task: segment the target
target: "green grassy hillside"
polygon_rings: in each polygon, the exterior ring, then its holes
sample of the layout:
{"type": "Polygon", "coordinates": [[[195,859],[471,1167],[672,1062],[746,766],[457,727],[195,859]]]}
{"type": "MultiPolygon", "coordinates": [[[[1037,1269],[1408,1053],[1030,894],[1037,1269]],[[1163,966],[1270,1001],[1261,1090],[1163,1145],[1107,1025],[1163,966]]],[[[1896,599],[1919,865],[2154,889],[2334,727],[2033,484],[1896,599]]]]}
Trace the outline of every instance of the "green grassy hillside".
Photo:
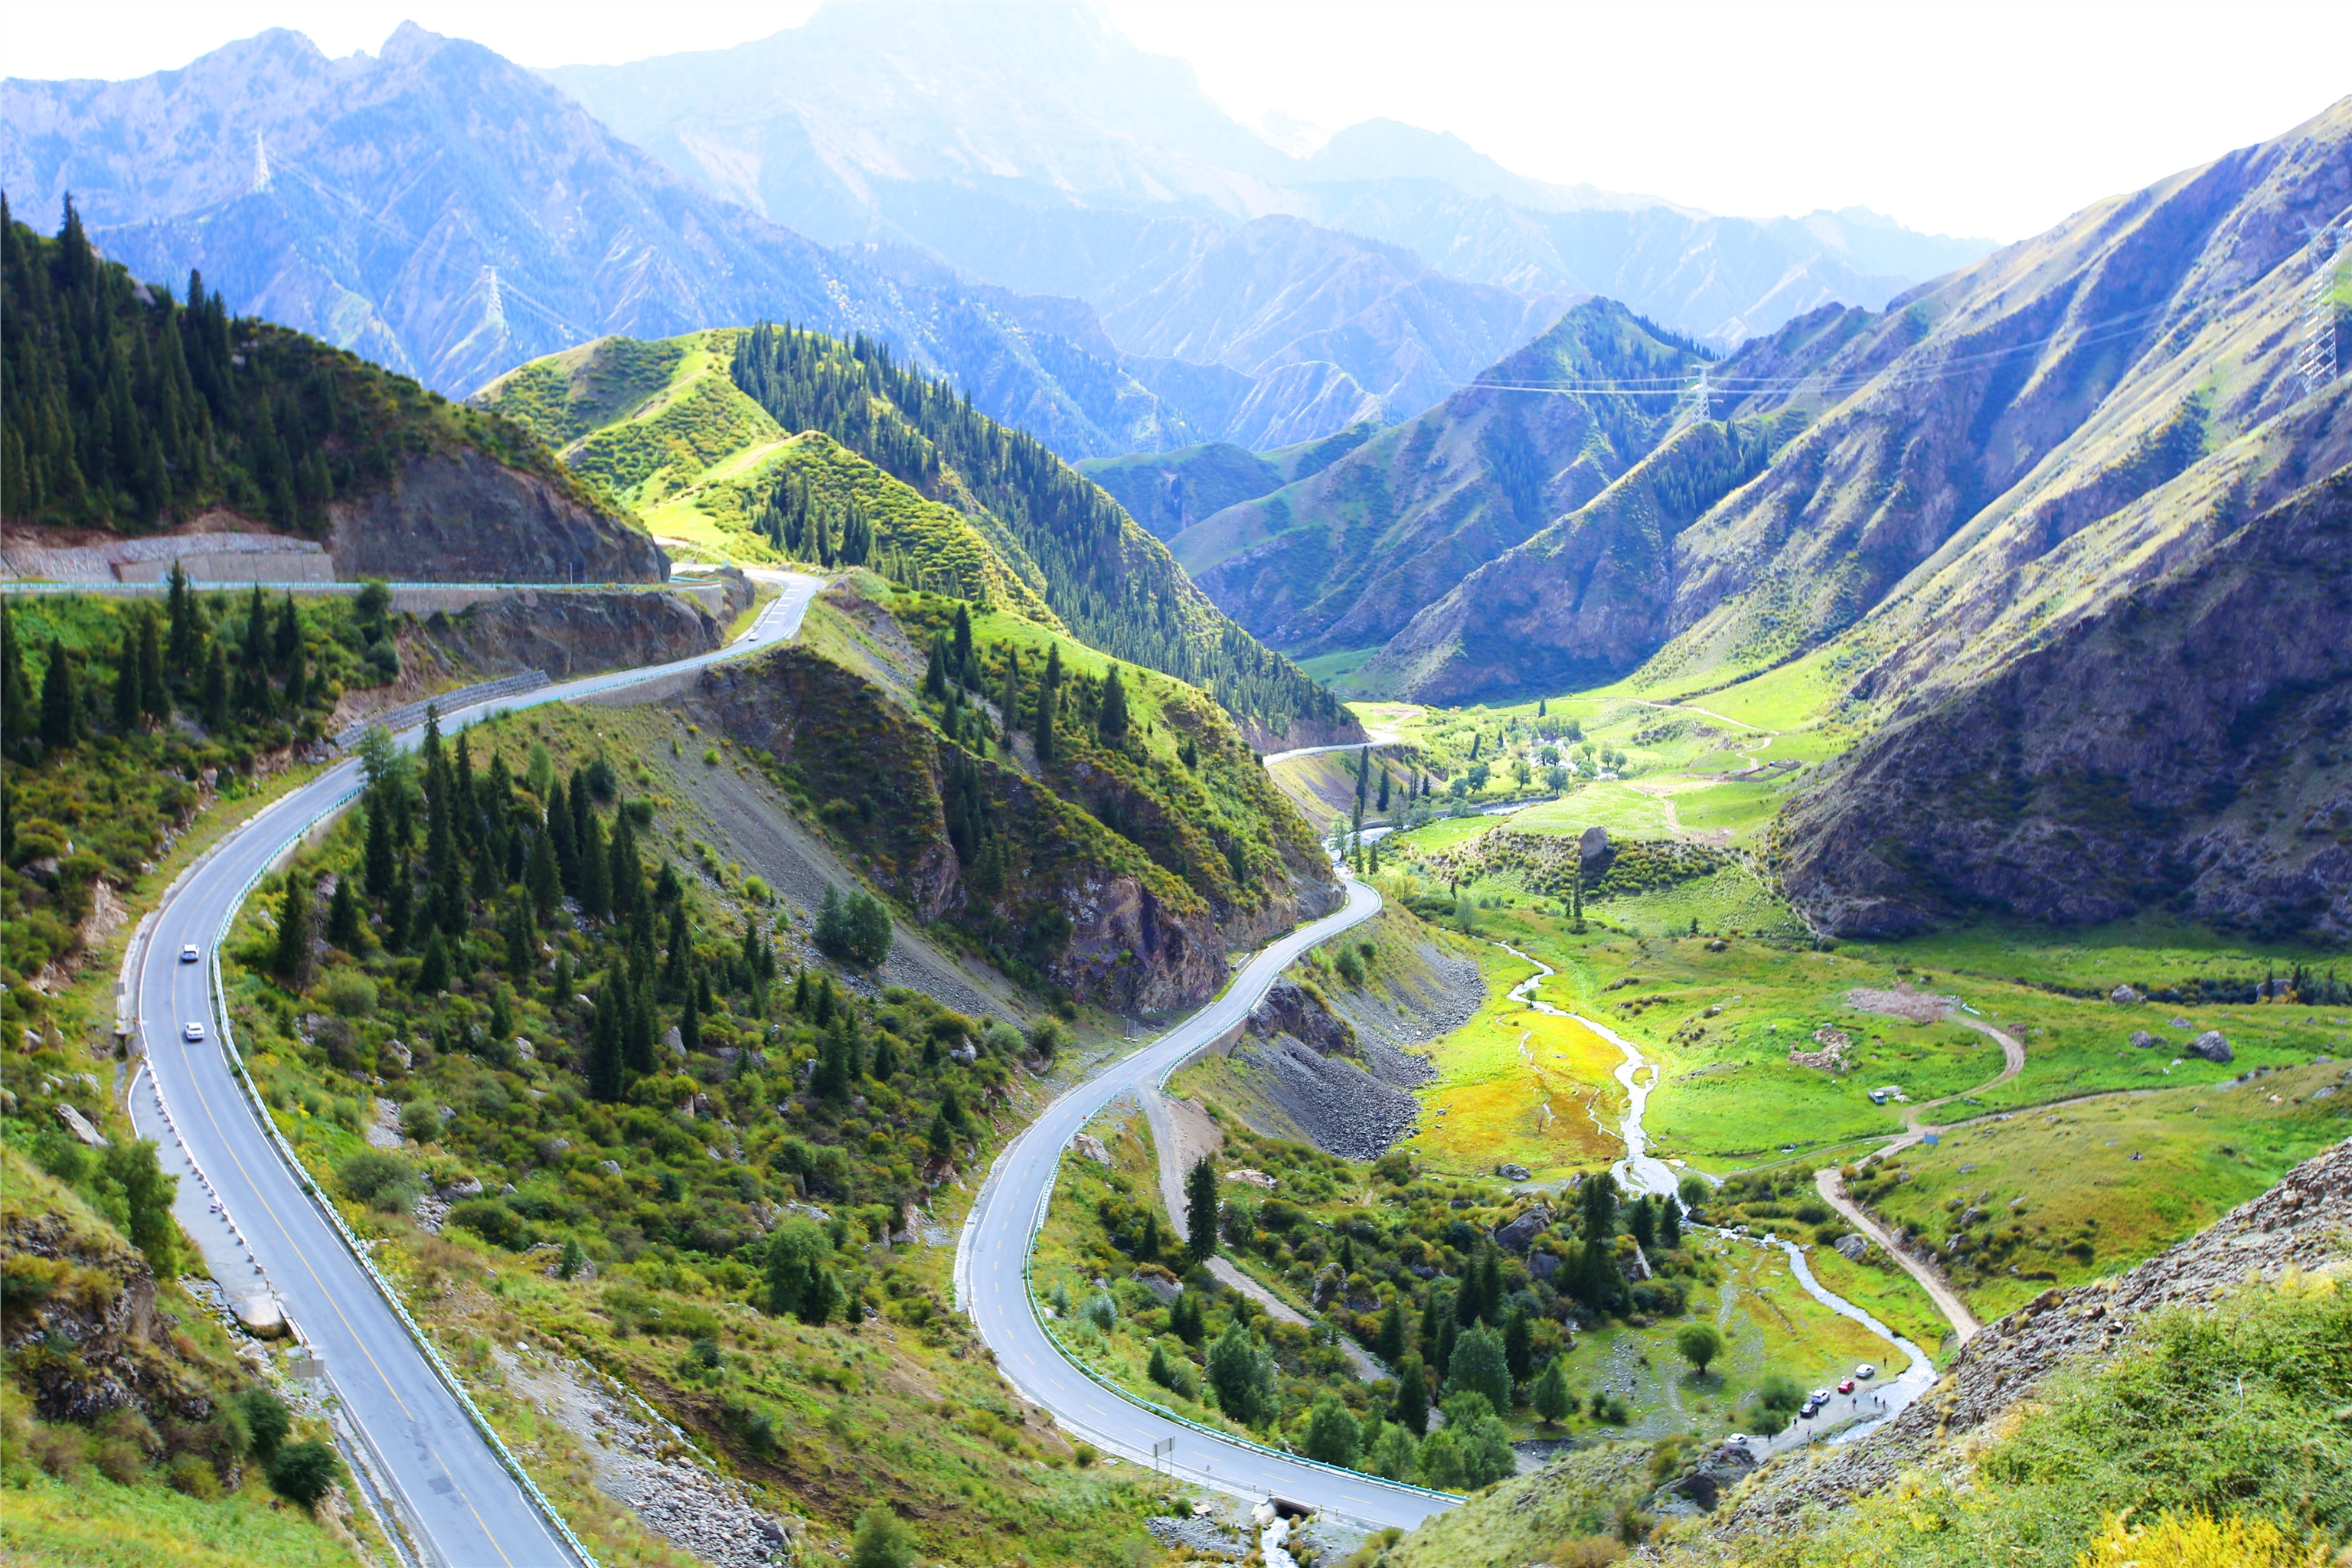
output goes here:
{"type": "Polygon", "coordinates": [[[1606,300],[1572,308],[1547,333],[1493,366],[1475,382],[1415,419],[1375,436],[1323,470],[1187,527],[1172,543],[1178,558],[1244,626],[1279,647],[1306,658],[1379,646],[1469,574],[1604,490],[1672,430],[1682,381],[1706,360],[1696,349],[1606,300]],[[1575,389],[1595,383],[1654,384],[1660,390],[1633,396],[1587,395],[1575,389]]]}
{"type": "Polygon", "coordinates": [[[1371,437],[1376,427],[1359,424],[1326,437],[1257,453],[1225,442],[1210,442],[1165,453],[1084,459],[1076,465],[1078,471],[1105,489],[1145,529],[1161,540],[1171,540],[1185,528],[1221,510],[1314,476],[1371,437]]]}
{"type": "Polygon", "coordinates": [[[1266,745],[1347,736],[1354,727],[1335,699],[1225,617],[1115,501],[1029,437],[990,421],[948,387],[895,363],[881,346],[764,327],[712,331],[654,344],[611,338],[520,367],[483,391],[478,400],[560,444],[566,461],[631,500],[659,532],[736,559],[864,565],[905,584],[1013,609],[1111,655],[1202,686],[1266,745]]]}

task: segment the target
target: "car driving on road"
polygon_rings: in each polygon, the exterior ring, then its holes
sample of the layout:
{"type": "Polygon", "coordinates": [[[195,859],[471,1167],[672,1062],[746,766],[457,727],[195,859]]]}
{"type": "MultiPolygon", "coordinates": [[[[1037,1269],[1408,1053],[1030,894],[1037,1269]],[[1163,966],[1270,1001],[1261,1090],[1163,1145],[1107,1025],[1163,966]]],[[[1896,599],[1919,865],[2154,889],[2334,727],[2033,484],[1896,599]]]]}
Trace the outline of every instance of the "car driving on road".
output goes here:
{"type": "Polygon", "coordinates": [[[205,1037],[204,1026],[199,1022],[190,1021],[184,1024],[183,1032],[184,1039],[190,1042],[201,1042],[205,1037]]]}
{"type": "Polygon", "coordinates": [[[193,943],[184,944],[180,953],[180,963],[190,963],[200,962],[199,949],[193,943]]]}

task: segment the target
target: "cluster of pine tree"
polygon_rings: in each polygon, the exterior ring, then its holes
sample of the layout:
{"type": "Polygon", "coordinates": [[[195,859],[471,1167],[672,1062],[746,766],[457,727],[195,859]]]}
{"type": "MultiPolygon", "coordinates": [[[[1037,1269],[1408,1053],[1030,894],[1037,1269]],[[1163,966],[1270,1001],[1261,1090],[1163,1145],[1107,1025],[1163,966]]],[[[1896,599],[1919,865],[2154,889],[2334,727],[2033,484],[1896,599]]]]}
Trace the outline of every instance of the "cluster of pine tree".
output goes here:
{"type": "Polygon", "coordinates": [[[357,409],[346,407],[347,382],[387,377],[350,356],[299,335],[228,315],[222,300],[192,273],[186,305],[98,258],[68,198],[58,238],[47,241],[11,217],[0,199],[0,353],[9,394],[0,418],[0,510],[11,519],[132,527],[159,525],[214,505],[230,506],[289,529],[321,527],[330,500],[390,472],[393,441],[372,399],[357,409]]]}
{"type": "MultiPolygon", "coordinates": [[[[359,877],[340,879],[327,921],[328,942],[355,954],[377,940],[391,955],[418,954],[415,988],[429,996],[487,964],[528,985],[539,970],[542,933],[571,922],[571,908],[603,939],[604,957],[583,1076],[593,1099],[615,1101],[634,1079],[656,1072],[661,1016],[667,1012],[687,1051],[696,1050],[717,989],[749,998],[755,1013],[778,971],[773,949],[750,924],[739,949],[714,964],[698,956],[682,881],[667,861],[649,883],[636,833],[650,814],[642,804],[618,800],[610,764],[583,765],[567,783],[551,773],[521,791],[501,754],[478,773],[465,731],[446,746],[430,710],[424,741],[413,762],[375,731],[362,742],[364,847],[359,877]],[[608,829],[598,799],[614,798],[608,829]]],[[[289,878],[280,931],[307,930],[301,880],[289,878]]],[[[298,944],[282,952],[276,971],[289,983],[299,981],[305,950],[298,944]]],[[[569,995],[574,978],[568,953],[557,961],[553,984],[558,997],[569,995]]],[[[493,1008],[492,1039],[506,1033],[493,1008]]]]}
{"type": "Polygon", "coordinates": [[[127,736],[163,726],[183,705],[193,709],[211,731],[283,720],[296,731],[315,733],[319,714],[331,699],[314,678],[309,644],[290,593],[272,609],[257,584],[250,589],[241,619],[226,619],[217,626],[175,563],[163,622],[142,605],[122,618],[110,672],[96,669],[53,637],[46,652],[37,700],[12,617],[0,605],[0,737],[10,755],[25,759],[68,751],[90,736],[101,715],[113,735],[127,736]]]}
{"type": "Polygon", "coordinates": [[[875,530],[854,496],[837,509],[812,497],[804,476],[788,473],[777,483],[754,522],[755,530],[789,558],[814,562],[824,567],[865,565],[874,554],[875,530]]]}
{"type": "Polygon", "coordinates": [[[732,380],[790,431],[823,431],[927,495],[950,500],[946,475],[1006,527],[1043,573],[1045,598],[1080,639],[1108,653],[1210,689],[1229,711],[1280,730],[1295,719],[1333,723],[1345,716],[1336,698],[1213,608],[1160,545],[1133,523],[1113,500],[1034,438],[979,414],[962,394],[896,361],[886,346],[860,335],[845,343],[814,332],[762,322],[740,342],[732,363],[732,380]]]}

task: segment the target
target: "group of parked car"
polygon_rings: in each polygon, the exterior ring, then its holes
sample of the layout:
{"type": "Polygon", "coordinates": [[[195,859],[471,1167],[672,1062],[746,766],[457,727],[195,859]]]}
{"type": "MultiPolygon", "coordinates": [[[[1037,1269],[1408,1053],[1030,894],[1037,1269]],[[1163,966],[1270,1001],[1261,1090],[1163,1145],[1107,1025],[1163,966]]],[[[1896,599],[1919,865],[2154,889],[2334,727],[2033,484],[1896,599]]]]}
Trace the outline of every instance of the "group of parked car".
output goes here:
{"type": "MultiPolygon", "coordinates": [[[[1810,1392],[1797,1413],[1799,1419],[1811,1419],[1825,1408],[1833,1396],[1832,1389],[1822,1388],[1810,1392]]],[[[1871,1380],[1875,1374],[1875,1367],[1870,1363],[1862,1363],[1855,1368],[1853,1373],[1841,1380],[1834,1389],[1835,1395],[1849,1395],[1854,1393],[1859,1383],[1871,1380]]],[[[1727,1444],[1743,1447],[1750,1446],[1754,1439],[1745,1434],[1734,1433],[1725,1439],[1727,1444]]]]}

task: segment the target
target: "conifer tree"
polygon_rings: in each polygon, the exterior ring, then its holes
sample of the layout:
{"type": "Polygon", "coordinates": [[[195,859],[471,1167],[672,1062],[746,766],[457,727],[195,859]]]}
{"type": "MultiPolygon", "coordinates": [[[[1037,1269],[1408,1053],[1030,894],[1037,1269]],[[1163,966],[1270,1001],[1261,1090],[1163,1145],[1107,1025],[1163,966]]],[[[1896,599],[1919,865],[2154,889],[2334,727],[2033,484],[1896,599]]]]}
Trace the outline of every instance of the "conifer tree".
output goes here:
{"type": "Polygon", "coordinates": [[[969,688],[979,685],[974,677],[976,666],[971,622],[967,605],[959,602],[952,626],[951,673],[958,683],[969,688]]]}
{"type": "Polygon", "coordinates": [[[429,996],[446,989],[450,973],[450,959],[443,933],[437,929],[431,932],[426,942],[416,979],[416,989],[421,994],[429,996]]]}
{"type": "MultiPolygon", "coordinates": [[[[592,810],[585,814],[585,827],[580,844],[580,903],[584,913],[600,920],[613,914],[612,870],[614,862],[607,851],[603,836],[600,817],[592,810]]],[[[584,796],[575,788],[575,803],[584,796]]]]}
{"type": "Polygon", "coordinates": [[[608,972],[604,985],[598,991],[586,1067],[587,1088],[592,1099],[609,1103],[619,1100],[622,1084],[621,984],[617,971],[608,972]]]}
{"type": "Polygon", "coordinates": [[[199,706],[206,729],[216,731],[224,726],[227,719],[229,701],[229,679],[225,650],[217,639],[210,642],[201,679],[199,706]]]}
{"type": "Polygon", "coordinates": [[[1533,1368],[1532,1322],[1527,1307],[1520,1305],[1512,1308],[1506,1319],[1503,1329],[1503,1342],[1507,1364],[1514,1384],[1523,1383],[1531,1375],[1533,1368]]]}
{"type": "Polygon", "coordinates": [[[128,735],[138,729],[141,716],[141,677],[138,666],[138,641],[135,626],[125,626],[120,644],[115,680],[112,690],[112,721],[118,734],[128,735]]]}
{"type": "Polygon", "coordinates": [[[348,952],[358,952],[361,943],[362,924],[359,903],[353,892],[353,880],[349,875],[338,878],[336,889],[331,902],[328,924],[328,939],[333,945],[348,952]]]}
{"type": "Polygon", "coordinates": [[[13,749],[34,732],[36,708],[23,662],[22,651],[15,628],[15,618],[4,600],[0,600],[0,741],[13,749]]]}
{"type": "Polygon", "coordinates": [[[1202,1155],[1195,1162],[1186,1179],[1186,1211],[1189,1249],[1195,1261],[1203,1261],[1215,1255],[1220,1247],[1221,1207],[1215,1171],[1208,1155],[1202,1155]]]}
{"type": "Polygon", "coordinates": [[[1051,769],[1055,763],[1055,722],[1062,672],[1058,646],[1049,647],[1047,664],[1038,690],[1033,732],[1035,750],[1040,768],[1051,769]]]}
{"type": "Polygon", "coordinates": [[[1097,721],[1098,736],[1108,744],[1116,746],[1125,739],[1129,724],[1129,710],[1123,681],[1118,666],[1113,664],[1103,690],[1097,721]]]}
{"type": "Polygon", "coordinates": [[[1000,699],[1000,717],[1003,732],[1008,740],[1020,724],[1022,682],[1018,647],[1007,646],[1005,669],[1000,699]]]}
{"type": "Polygon", "coordinates": [[[167,616],[169,624],[168,652],[173,673],[183,680],[194,680],[203,654],[203,633],[199,619],[200,610],[180,562],[174,559],[167,594],[167,616]]]}
{"type": "Polygon", "coordinates": [[[52,637],[43,681],[40,710],[40,737],[44,745],[54,751],[71,746],[80,736],[80,707],[71,668],[60,640],[52,637]]]}
{"type": "Polygon", "coordinates": [[[1426,1434],[1428,1427],[1428,1409],[1426,1376],[1420,1356],[1408,1354],[1399,1365],[1395,1394],[1389,1418],[1418,1437],[1426,1434]]]}
{"type": "Polygon", "coordinates": [[[289,869],[278,919],[277,937],[270,971],[290,988],[298,989],[307,983],[310,964],[310,915],[308,891],[304,876],[289,869]]]}
{"type": "Polygon", "coordinates": [[[141,710],[143,717],[157,723],[168,721],[172,710],[169,685],[165,679],[161,648],[161,634],[152,614],[143,613],[139,617],[139,666],[141,680],[141,710]]]}
{"type": "Polygon", "coordinates": [[[1543,1373],[1535,1384],[1532,1393],[1532,1403],[1538,1416],[1548,1425],[1557,1426],[1576,1410],[1578,1402],[1568,1387],[1560,1357],[1556,1355],[1548,1363],[1543,1373]]]}

